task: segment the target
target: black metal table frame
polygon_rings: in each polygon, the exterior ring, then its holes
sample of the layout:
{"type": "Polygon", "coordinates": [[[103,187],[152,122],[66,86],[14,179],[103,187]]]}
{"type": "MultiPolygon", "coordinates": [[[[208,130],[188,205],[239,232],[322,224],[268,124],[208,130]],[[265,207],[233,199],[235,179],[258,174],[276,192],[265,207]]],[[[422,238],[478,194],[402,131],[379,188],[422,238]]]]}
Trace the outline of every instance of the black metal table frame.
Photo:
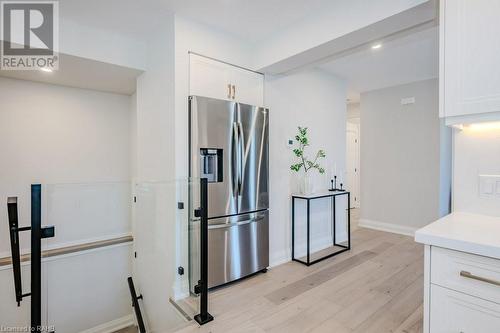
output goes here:
{"type": "Polygon", "coordinates": [[[298,195],[292,195],[292,260],[299,262],[307,266],[309,266],[347,251],[351,249],[350,220],[350,192],[346,191],[341,192],[334,192],[310,197],[298,195]],[[333,232],[333,246],[341,247],[343,249],[317,259],[311,262],[310,257],[310,201],[330,197],[332,200],[333,232]],[[307,261],[305,261],[295,258],[295,200],[297,199],[306,200],[307,213],[307,261]],[[336,196],[347,195],[348,206],[347,209],[347,245],[337,244],[336,241],[336,196]]]}

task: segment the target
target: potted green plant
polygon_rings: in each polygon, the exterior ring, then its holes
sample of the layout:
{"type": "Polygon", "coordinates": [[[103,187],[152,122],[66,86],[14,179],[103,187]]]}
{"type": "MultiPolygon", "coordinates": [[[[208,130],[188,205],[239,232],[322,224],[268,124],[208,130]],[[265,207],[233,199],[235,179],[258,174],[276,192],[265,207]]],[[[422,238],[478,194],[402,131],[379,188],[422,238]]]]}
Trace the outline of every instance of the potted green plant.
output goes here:
{"type": "Polygon", "coordinates": [[[297,147],[293,149],[294,157],[298,159],[297,163],[291,165],[290,169],[298,173],[303,169],[303,172],[300,184],[300,192],[303,194],[308,194],[313,192],[313,185],[310,177],[311,173],[311,170],[317,170],[320,174],[324,174],[325,170],[319,163],[319,160],[327,156],[323,150],[319,150],[316,154],[314,160],[310,160],[305,154],[305,150],[309,145],[309,140],[307,134],[308,127],[299,127],[297,135],[295,137],[297,147]]]}

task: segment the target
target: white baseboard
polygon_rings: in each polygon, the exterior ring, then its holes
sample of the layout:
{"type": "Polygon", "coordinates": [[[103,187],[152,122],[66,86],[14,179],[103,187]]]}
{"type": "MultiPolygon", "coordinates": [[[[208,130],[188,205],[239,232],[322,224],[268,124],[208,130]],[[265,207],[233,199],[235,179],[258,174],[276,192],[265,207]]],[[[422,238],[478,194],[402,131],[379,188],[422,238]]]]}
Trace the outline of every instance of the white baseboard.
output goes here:
{"type": "Polygon", "coordinates": [[[415,233],[418,228],[398,225],[394,224],[377,221],[366,219],[360,219],[358,225],[360,227],[362,227],[376,230],[394,233],[400,234],[413,237],[415,233]]]}
{"type": "Polygon", "coordinates": [[[112,333],[124,328],[134,325],[134,320],[133,313],[129,315],[125,316],[103,324],[94,327],[81,332],[79,333],[112,333]]]}

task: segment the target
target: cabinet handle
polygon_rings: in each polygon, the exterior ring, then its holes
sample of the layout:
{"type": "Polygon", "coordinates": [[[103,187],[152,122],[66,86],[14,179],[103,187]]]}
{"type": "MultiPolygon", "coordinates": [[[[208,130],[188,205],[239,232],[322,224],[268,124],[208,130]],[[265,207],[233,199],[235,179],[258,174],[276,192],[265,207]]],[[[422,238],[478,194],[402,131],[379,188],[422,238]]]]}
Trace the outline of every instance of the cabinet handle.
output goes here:
{"type": "Polygon", "coordinates": [[[498,286],[500,286],[500,281],[495,280],[478,276],[477,276],[466,271],[460,271],[460,276],[463,277],[476,280],[479,281],[491,284],[498,286]]]}
{"type": "Polygon", "coordinates": [[[235,99],[235,94],[236,88],[235,90],[235,85],[232,85],[232,98],[235,99]]]}
{"type": "Polygon", "coordinates": [[[228,93],[227,98],[230,99],[231,99],[231,84],[229,84],[227,85],[228,89],[228,93]]]}

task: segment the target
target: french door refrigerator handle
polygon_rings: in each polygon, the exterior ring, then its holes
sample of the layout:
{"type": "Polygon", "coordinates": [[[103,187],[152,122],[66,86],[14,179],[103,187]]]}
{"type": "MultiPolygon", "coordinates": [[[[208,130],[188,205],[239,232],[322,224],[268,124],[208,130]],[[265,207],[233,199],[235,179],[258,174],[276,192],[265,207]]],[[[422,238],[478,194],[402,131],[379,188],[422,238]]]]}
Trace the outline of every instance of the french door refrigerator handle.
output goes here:
{"type": "Polygon", "coordinates": [[[214,229],[227,228],[244,225],[251,223],[260,221],[264,219],[264,216],[258,216],[247,220],[238,222],[231,223],[227,223],[210,225],[207,227],[211,230],[214,229]]]}
{"type": "Polygon", "coordinates": [[[245,164],[245,142],[242,124],[241,122],[238,122],[239,138],[239,148],[240,152],[239,165],[239,174],[238,191],[238,195],[241,196],[243,181],[245,164]]]}
{"type": "Polygon", "coordinates": [[[232,141],[231,154],[231,171],[232,193],[235,198],[238,194],[239,188],[238,181],[239,183],[239,162],[240,164],[239,155],[239,133],[238,128],[236,122],[234,122],[233,125],[232,141]]]}

